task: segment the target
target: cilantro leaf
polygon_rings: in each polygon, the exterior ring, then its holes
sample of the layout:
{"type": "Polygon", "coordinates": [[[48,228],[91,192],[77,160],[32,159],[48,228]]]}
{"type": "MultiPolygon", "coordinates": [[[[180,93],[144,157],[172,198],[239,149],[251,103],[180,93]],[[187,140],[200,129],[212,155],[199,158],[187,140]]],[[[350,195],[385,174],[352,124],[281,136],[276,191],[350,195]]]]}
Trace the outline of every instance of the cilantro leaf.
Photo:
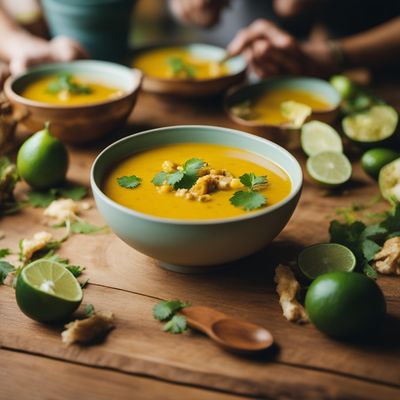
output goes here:
{"type": "Polygon", "coordinates": [[[188,160],[183,164],[183,172],[187,175],[193,175],[197,176],[199,170],[205,166],[207,164],[201,159],[197,158],[193,158],[188,160]]]}
{"type": "Polygon", "coordinates": [[[132,189],[138,187],[140,184],[141,183],[142,179],[134,175],[130,176],[124,176],[117,178],[118,185],[124,188],[132,189]]]}
{"type": "Polygon", "coordinates": [[[376,253],[380,251],[381,247],[373,241],[369,239],[366,239],[361,242],[361,245],[362,253],[364,257],[368,262],[372,260],[373,260],[374,257],[376,253]]]}
{"type": "Polygon", "coordinates": [[[174,334],[178,334],[182,333],[187,330],[187,320],[185,316],[179,315],[175,315],[164,325],[163,329],[165,332],[169,332],[174,334]]]}
{"type": "Polygon", "coordinates": [[[171,69],[174,76],[178,76],[182,73],[183,74],[189,78],[193,78],[195,75],[195,68],[192,66],[184,62],[181,58],[177,57],[172,57],[167,60],[167,61],[171,69]]]}
{"type": "Polygon", "coordinates": [[[45,208],[49,206],[51,202],[59,198],[70,198],[75,201],[79,200],[83,198],[87,195],[87,190],[85,187],[77,185],[68,185],[56,188],[52,188],[46,191],[37,191],[33,190],[27,193],[27,202],[32,206],[36,208],[45,208]]]}
{"type": "Polygon", "coordinates": [[[11,250],[8,248],[3,248],[1,249],[0,250],[0,258],[3,258],[11,254],[11,250]]]}
{"type": "Polygon", "coordinates": [[[75,233],[87,234],[96,233],[104,230],[105,228],[104,226],[102,227],[97,226],[87,222],[83,220],[78,220],[80,221],[75,221],[71,222],[70,227],[72,232],[75,233]]]}
{"type": "Polygon", "coordinates": [[[85,315],[88,317],[90,317],[94,315],[95,313],[94,306],[91,304],[86,304],[84,310],[85,315]]]}
{"type": "Polygon", "coordinates": [[[52,191],[43,191],[45,192],[37,191],[30,191],[27,196],[27,200],[29,204],[35,208],[45,208],[49,206],[52,201],[56,200],[56,194],[52,191]]]}
{"type": "Polygon", "coordinates": [[[240,182],[249,189],[254,191],[258,189],[256,188],[267,183],[267,177],[265,176],[256,176],[254,173],[250,172],[252,173],[247,173],[242,175],[240,178],[240,182]]]}
{"type": "Polygon", "coordinates": [[[263,194],[257,192],[251,191],[236,191],[230,199],[231,204],[236,207],[242,208],[247,211],[250,211],[254,209],[259,208],[266,203],[267,199],[263,194]]]}
{"type": "Polygon", "coordinates": [[[1,284],[5,282],[4,281],[9,273],[15,270],[14,266],[9,263],[6,261],[0,261],[0,282],[1,284]]]}
{"type": "Polygon", "coordinates": [[[170,300],[168,301],[162,301],[154,306],[153,309],[153,315],[155,319],[162,321],[166,320],[172,317],[175,313],[181,309],[189,306],[191,304],[183,302],[179,300],[170,300]]]}
{"type": "Polygon", "coordinates": [[[75,201],[81,200],[87,196],[88,191],[86,187],[77,185],[66,185],[66,186],[55,189],[57,190],[57,196],[65,198],[69,198],[75,201]]]}
{"type": "Polygon", "coordinates": [[[67,269],[75,276],[73,277],[78,277],[82,274],[85,269],[86,268],[81,266],[75,265],[66,265],[66,269],[67,269]]]}
{"type": "Polygon", "coordinates": [[[181,181],[184,176],[184,173],[181,171],[175,171],[177,172],[167,174],[166,179],[168,184],[172,186],[176,185],[177,183],[181,181]]]}
{"type": "Polygon", "coordinates": [[[363,273],[369,277],[369,278],[373,279],[377,279],[377,273],[375,269],[368,263],[365,263],[363,269],[363,273]]]}
{"type": "Polygon", "coordinates": [[[152,182],[155,186],[162,186],[167,180],[168,173],[164,172],[159,172],[153,177],[152,182]]]}
{"type": "Polygon", "coordinates": [[[57,94],[62,91],[66,91],[70,93],[77,94],[88,94],[92,93],[92,89],[88,86],[75,82],[72,74],[68,72],[60,72],[55,79],[50,82],[47,87],[46,91],[51,94],[57,94]]]}

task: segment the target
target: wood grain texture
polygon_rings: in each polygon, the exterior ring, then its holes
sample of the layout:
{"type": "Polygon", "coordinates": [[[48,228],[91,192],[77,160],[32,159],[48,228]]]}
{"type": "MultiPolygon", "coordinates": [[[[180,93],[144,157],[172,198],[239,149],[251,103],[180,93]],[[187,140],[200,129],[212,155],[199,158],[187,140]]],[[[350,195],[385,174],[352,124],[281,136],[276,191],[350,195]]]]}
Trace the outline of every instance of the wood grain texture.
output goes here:
{"type": "MultiPolygon", "coordinates": [[[[290,223],[274,242],[262,252],[233,264],[231,269],[207,275],[180,275],[160,269],[156,262],[130,248],[112,233],[92,235],[75,235],[64,243],[59,253],[86,267],[85,277],[89,277],[92,283],[85,291],[85,303],[93,303],[97,309],[114,311],[117,318],[117,326],[104,343],[91,347],[63,346],[60,339],[61,327],[41,325],[30,320],[18,311],[11,288],[0,287],[0,345],[6,348],[52,357],[62,360],[135,374],[161,378],[168,381],[216,389],[238,394],[283,399],[309,398],[314,399],[400,399],[400,349],[398,345],[400,330],[400,287],[398,278],[382,277],[378,280],[388,300],[388,317],[382,332],[377,337],[355,342],[335,341],[318,332],[312,325],[300,326],[288,323],[282,316],[272,279],[274,266],[279,262],[294,259],[301,248],[312,243],[326,241],[329,222],[338,207],[371,200],[377,193],[377,186],[361,172],[360,166],[356,163],[352,183],[341,192],[330,193],[313,185],[306,177],[301,201],[290,223]],[[194,304],[214,307],[230,315],[243,317],[270,330],[278,345],[274,349],[257,358],[239,357],[223,351],[201,334],[193,332],[180,336],[163,333],[160,324],[152,319],[151,310],[157,300],[170,298],[189,300],[194,304]]],[[[157,126],[187,123],[213,124],[237,128],[223,116],[217,101],[208,103],[180,101],[172,102],[141,94],[130,124],[123,132],[128,133],[157,126]]],[[[0,225],[6,236],[0,243],[0,247],[17,248],[18,240],[43,229],[42,211],[28,207],[19,214],[2,219],[0,225]]],[[[99,149],[124,133],[119,133],[92,148],[77,149],[71,148],[70,180],[88,185],[88,173],[92,162],[99,149]]],[[[96,210],[92,209],[84,214],[84,218],[98,224],[104,223],[96,210]]],[[[293,150],[296,156],[303,164],[305,159],[299,150],[293,150]]],[[[22,197],[26,188],[21,184],[18,195],[22,197]]],[[[58,238],[62,236],[62,230],[52,230],[58,238]]],[[[383,203],[376,208],[388,207],[383,203]]]]}
{"type": "Polygon", "coordinates": [[[210,391],[198,388],[183,386],[137,376],[122,374],[114,371],[84,366],[12,351],[0,350],[0,382],[6,382],[0,393],[0,399],[7,400],[13,399],[24,400],[62,400],[69,399],[104,400],[114,399],[123,400],[133,399],[150,400],[156,399],[173,400],[180,399],[203,400],[236,400],[245,399],[245,397],[210,391]],[[43,387],[47,388],[44,395],[43,387]]]}

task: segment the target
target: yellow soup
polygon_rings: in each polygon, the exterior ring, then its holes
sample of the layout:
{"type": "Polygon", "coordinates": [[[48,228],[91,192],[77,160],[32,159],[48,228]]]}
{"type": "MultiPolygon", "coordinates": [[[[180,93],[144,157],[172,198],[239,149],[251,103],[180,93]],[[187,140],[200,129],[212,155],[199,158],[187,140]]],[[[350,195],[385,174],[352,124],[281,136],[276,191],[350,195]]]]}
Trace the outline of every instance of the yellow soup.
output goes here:
{"type": "Polygon", "coordinates": [[[99,102],[119,97],[125,92],[118,88],[108,86],[103,84],[92,82],[82,77],[73,77],[73,82],[86,88],[88,88],[85,93],[75,93],[72,91],[61,88],[57,91],[51,90],[51,85],[59,79],[57,75],[50,75],[42,78],[28,85],[21,94],[24,97],[28,99],[45,103],[68,106],[83,105],[99,102]]]}
{"type": "Polygon", "coordinates": [[[281,103],[288,101],[292,101],[304,104],[312,108],[313,111],[325,111],[331,109],[332,105],[319,95],[308,91],[295,89],[288,89],[273,89],[262,94],[255,99],[232,108],[232,111],[240,117],[251,120],[273,125],[280,125],[290,121],[281,114],[281,103]]]}
{"type": "Polygon", "coordinates": [[[221,77],[229,74],[228,68],[225,64],[221,64],[215,61],[205,59],[196,57],[189,51],[183,48],[178,48],[173,47],[160,49],[147,52],[140,55],[134,60],[134,67],[141,69],[149,77],[164,79],[193,79],[200,80],[221,77]]]}
{"type": "Polygon", "coordinates": [[[162,165],[167,160],[180,164],[193,158],[198,158],[204,160],[210,168],[228,170],[236,179],[246,173],[253,173],[258,176],[267,176],[267,185],[258,192],[267,197],[265,208],[281,201],[289,195],[291,190],[291,182],[289,177],[283,169],[273,162],[257,154],[240,149],[211,144],[188,143],[168,145],[135,154],[121,162],[111,170],[104,182],[103,189],[106,195],[119,204],[140,212],[160,217],[182,219],[210,219],[232,217],[242,215],[250,212],[232,205],[229,200],[235,192],[244,188],[220,190],[210,193],[208,201],[198,201],[177,196],[177,191],[162,192],[159,187],[155,186],[152,182],[153,177],[162,170],[162,165]],[[133,190],[118,186],[117,177],[137,175],[136,176],[142,179],[141,184],[133,190]]]}

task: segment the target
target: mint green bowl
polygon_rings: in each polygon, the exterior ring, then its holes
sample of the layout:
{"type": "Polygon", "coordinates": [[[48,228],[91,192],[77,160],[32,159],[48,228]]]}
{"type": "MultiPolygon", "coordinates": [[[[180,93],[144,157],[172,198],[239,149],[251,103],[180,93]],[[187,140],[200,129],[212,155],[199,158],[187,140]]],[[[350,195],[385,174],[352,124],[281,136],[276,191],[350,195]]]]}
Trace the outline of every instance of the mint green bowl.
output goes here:
{"type": "Polygon", "coordinates": [[[154,129],[126,137],[114,143],[102,151],[95,160],[91,172],[91,187],[99,211],[115,234],[136,250],[160,261],[161,266],[179,272],[205,272],[227,263],[249,255],[265,247],[280,233],[289,220],[299,200],[303,180],[301,167],[295,158],[287,151],[271,141],[236,130],[212,126],[183,125],[154,129]],[[226,145],[251,151],[269,159],[283,168],[291,179],[292,187],[289,196],[279,203],[245,215],[221,219],[203,220],[182,220],[157,217],[132,210],[115,202],[105,195],[101,188],[105,176],[116,163],[137,152],[173,143],[206,143],[226,145]]]}

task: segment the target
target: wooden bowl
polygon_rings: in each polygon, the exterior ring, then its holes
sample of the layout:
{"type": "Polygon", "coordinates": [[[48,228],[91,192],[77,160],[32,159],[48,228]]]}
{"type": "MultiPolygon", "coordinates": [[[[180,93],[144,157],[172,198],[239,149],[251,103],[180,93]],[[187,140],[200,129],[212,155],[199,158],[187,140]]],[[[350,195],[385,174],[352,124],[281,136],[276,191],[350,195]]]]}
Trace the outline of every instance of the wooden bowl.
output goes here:
{"type": "Polygon", "coordinates": [[[20,122],[29,130],[33,132],[42,129],[46,121],[50,121],[52,132],[63,141],[78,144],[92,141],[101,137],[120,127],[125,123],[133,108],[141,85],[143,75],[140,71],[117,64],[106,62],[90,60],[56,64],[48,64],[33,68],[20,76],[7,78],[4,89],[6,95],[13,107],[14,113],[19,115],[20,122]],[[92,80],[122,89],[125,92],[121,96],[103,101],[82,105],[72,106],[51,104],[24,98],[21,94],[26,86],[40,77],[59,73],[60,72],[68,72],[85,76],[89,76],[92,80]]]}
{"type": "Polygon", "coordinates": [[[322,121],[328,123],[332,123],[336,118],[339,112],[339,107],[341,99],[336,90],[327,82],[320,79],[304,77],[293,78],[289,77],[280,77],[278,78],[272,78],[264,80],[251,84],[237,86],[230,89],[226,94],[224,100],[224,107],[225,111],[234,122],[243,126],[250,127],[252,131],[271,137],[275,141],[282,143],[288,141],[288,136],[292,136],[295,130],[286,126],[269,124],[261,121],[251,120],[242,118],[232,112],[232,107],[245,101],[255,99],[261,94],[277,88],[296,89],[305,91],[317,94],[324,98],[332,107],[324,110],[314,110],[308,119],[322,121]]]}
{"type": "MultiPolygon", "coordinates": [[[[168,79],[158,78],[147,76],[144,71],[143,90],[153,93],[192,98],[215,95],[223,92],[230,87],[243,82],[246,76],[246,64],[244,59],[240,56],[227,60],[226,65],[230,71],[229,75],[215,78],[197,80],[193,79],[176,79],[172,78],[168,79]]],[[[196,57],[205,59],[218,61],[224,58],[226,51],[222,48],[216,46],[205,44],[189,44],[187,45],[172,45],[152,46],[137,50],[133,54],[133,66],[135,66],[135,58],[139,55],[157,49],[171,47],[179,47],[187,50],[196,57]]]]}

